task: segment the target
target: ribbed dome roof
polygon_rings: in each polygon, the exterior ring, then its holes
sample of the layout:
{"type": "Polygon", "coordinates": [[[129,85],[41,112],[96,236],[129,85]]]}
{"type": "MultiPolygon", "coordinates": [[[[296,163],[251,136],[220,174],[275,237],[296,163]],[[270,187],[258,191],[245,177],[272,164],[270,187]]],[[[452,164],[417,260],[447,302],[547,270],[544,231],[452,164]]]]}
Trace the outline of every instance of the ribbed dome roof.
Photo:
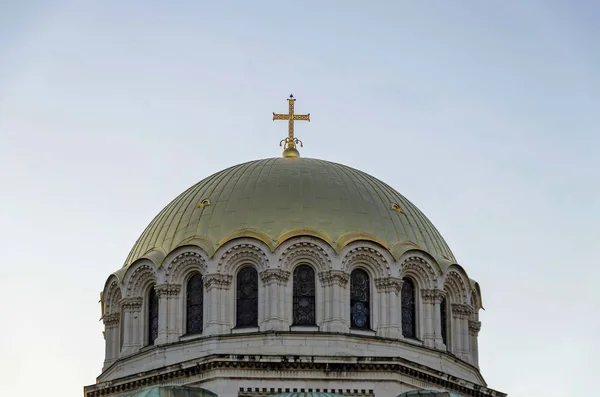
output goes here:
{"type": "Polygon", "coordinates": [[[321,160],[306,158],[270,158],[237,165],[216,173],[197,183],[181,194],[163,209],[149,225],[137,241],[125,262],[125,267],[142,257],[152,257],[152,251],[165,255],[178,246],[189,244],[199,245],[211,255],[222,245],[233,238],[247,236],[258,238],[274,249],[287,238],[299,235],[311,235],[326,240],[336,251],[355,239],[371,240],[384,246],[397,256],[409,249],[419,248],[439,259],[455,262],[453,254],[438,231],[419,209],[387,184],[365,173],[346,166],[321,160]]]}

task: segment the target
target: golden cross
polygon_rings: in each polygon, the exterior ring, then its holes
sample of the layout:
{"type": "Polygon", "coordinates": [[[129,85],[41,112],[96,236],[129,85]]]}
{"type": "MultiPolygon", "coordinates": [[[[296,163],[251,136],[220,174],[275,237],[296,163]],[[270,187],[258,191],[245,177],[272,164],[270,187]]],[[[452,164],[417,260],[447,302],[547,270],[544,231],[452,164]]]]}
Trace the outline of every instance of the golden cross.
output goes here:
{"type": "Polygon", "coordinates": [[[273,112],[273,120],[288,120],[289,125],[288,130],[288,137],[284,139],[280,142],[280,146],[284,147],[283,157],[298,157],[299,153],[295,145],[300,144],[301,148],[303,145],[301,141],[294,136],[294,121],[301,120],[305,120],[310,122],[310,113],[303,115],[294,114],[294,103],[296,100],[291,94],[289,99],[287,99],[289,104],[289,110],[288,114],[277,114],[273,112]]]}

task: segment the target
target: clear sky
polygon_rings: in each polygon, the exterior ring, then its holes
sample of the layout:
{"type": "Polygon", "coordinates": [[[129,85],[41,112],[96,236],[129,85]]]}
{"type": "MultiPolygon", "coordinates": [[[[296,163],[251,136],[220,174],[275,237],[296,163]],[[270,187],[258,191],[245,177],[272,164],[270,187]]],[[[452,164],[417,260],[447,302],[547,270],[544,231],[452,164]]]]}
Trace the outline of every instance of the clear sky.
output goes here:
{"type": "Polygon", "coordinates": [[[83,385],[95,383],[104,356],[98,297],[107,276],[121,266],[135,240],[158,211],[184,189],[213,172],[244,161],[281,155],[278,143],[286,134],[286,123],[271,121],[271,112],[286,112],[288,94],[297,96],[296,111],[311,113],[311,121],[295,129],[305,144],[301,155],[343,163],[377,176],[409,198],[433,221],[470,275],[481,283],[486,311],[481,314],[480,364],[489,386],[515,397],[581,395],[596,389],[600,352],[600,243],[600,136],[600,3],[591,1],[517,0],[489,1],[164,1],[0,1],[0,247],[3,253],[0,269],[0,395],[16,395],[37,385],[49,396],[81,396],[83,385]]]}

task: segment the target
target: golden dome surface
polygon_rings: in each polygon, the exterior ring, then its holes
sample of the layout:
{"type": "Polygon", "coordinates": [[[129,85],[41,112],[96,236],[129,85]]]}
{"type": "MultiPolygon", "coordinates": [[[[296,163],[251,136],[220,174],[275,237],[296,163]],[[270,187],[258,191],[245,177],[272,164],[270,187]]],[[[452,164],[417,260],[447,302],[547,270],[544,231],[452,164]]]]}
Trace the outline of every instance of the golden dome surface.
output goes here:
{"type": "Polygon", "coordinates": [[[125,267],[142,258],[163,257],[175,248],[185,245],[199,245],[212,256],[219,247],[236,237],[254,237],[264,242],[273,250],[282,242],[293,236],[315,236],[325,241],[338,251],[351,242],[357,240],[369,240],[384,246],[396,257],[410,249],[420,249],[439,259],[455,263],[453,254],[441,235],[421,211],[403,196],[385,183],[361,171],[339,164],[311,158],[270,158],[236,165],[209,176],[183,192],[163,209],[146,228],[132,249],[125,263],[125,267]]]}

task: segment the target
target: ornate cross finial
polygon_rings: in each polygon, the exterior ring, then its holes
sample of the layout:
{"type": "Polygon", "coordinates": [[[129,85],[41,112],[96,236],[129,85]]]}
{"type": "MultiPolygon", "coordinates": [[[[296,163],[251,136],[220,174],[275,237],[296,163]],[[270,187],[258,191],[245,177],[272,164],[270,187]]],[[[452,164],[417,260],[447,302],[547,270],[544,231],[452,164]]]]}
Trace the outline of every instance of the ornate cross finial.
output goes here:
{"type": "Polygon", "coordinates": [[[298,144],[302,147],[303,145],[301,141],[294,136],[294,121],[299,120],[305,120],[310,122],[310,113],[303,115],[294,114],[294,103],[296,100],[291,94],[289,99],[287,99],[289,104],[289,110],[288,114],[279,114],[273,113],[273,120],[288,120],[289,125],[288,132],[288,137],[280,141],[280,146],[284,146],[283,157],[299,157],[299,153],[295,146],[298,144]]]}

